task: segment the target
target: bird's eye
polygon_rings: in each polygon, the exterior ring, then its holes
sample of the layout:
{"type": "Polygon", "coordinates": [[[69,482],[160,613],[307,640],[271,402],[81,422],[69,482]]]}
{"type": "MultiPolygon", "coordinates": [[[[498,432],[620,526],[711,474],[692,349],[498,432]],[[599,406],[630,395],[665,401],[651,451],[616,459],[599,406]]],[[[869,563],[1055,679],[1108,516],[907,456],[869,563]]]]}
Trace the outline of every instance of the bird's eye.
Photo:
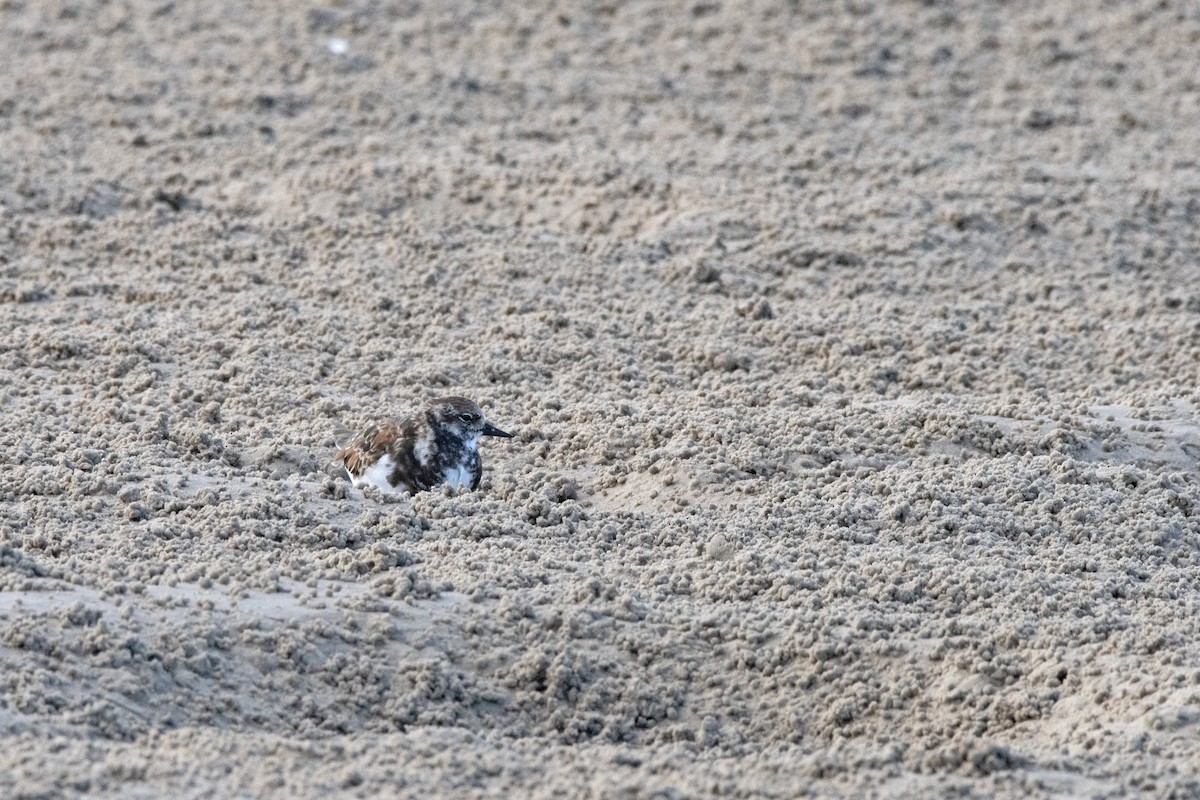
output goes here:
{"type": "Polygon", "coordinates": [[[464,421],[469,423],[473,421],[473,415],[469,413],[464,413],[459,416],[460,420],[464,421]]]}

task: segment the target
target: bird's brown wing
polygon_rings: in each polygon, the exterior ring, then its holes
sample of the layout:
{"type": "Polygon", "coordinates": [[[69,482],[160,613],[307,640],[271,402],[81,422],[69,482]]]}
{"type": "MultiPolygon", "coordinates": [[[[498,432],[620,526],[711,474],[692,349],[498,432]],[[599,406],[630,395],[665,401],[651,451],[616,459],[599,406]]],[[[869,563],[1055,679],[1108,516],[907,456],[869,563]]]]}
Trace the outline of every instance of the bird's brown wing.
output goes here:
{"type": "Polygon", "coordinates": [[[342,464],[352,476],[359,476],[377,461],[381,455],[389,452],[395,443],[402,435],[402,428],[398,421],[393,420],[382,424],[370,426],[362,432],[355,436],[341,449],[335,454],[334,461],[342,464]]]}

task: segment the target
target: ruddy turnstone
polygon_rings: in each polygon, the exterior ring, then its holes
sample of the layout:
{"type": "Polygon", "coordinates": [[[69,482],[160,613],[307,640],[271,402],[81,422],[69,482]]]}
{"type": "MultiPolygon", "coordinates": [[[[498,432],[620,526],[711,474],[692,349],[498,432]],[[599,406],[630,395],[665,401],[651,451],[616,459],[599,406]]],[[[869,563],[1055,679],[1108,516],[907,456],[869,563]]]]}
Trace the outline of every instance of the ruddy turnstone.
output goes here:
{"type": "Polygon", "coordinates": [[[482,476],[482,462],[477,447],[480,436],[513,437],[486,421],[480,407],[474,402],[461,396],[431,400],[416,414],[370,426],[344,443],[338,441],[339,450],[333,460],[345,467],[354,487],[373,486],[384,492],[413,494],[445,483],[456,489],[476,490],[482,476]]]}

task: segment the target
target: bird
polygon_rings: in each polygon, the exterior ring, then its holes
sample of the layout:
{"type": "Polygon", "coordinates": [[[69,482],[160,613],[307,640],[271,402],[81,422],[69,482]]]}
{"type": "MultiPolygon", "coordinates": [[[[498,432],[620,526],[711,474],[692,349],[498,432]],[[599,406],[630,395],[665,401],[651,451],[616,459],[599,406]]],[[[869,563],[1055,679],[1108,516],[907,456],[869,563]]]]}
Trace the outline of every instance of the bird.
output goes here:
{"type": "Polygon", "coordinates": [[[482,476],[482,462],[477,446],[480,436],[512,438],[513,434],[508,433],[487,422],[478,404],[464,397],[445,397],[429,401],[415,413],[372,425],[343,441],[334,435],[339,449],[333,461],[343,467],[356,488],[372,486],[386,493],[412,495],[445,483],[455,490],[477,490],[482,476]]]}

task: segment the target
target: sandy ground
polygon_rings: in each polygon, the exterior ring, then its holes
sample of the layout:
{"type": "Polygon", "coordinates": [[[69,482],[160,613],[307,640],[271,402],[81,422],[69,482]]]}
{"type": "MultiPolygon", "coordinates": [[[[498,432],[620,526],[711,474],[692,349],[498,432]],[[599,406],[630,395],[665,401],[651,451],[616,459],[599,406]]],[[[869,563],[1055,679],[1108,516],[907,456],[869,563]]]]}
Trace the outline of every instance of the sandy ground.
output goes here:
{"type": "Polygon", "coordinates": [[[0,789],[4,798],[409,797],[1200,797],[1200,11],[1187,2],[821,3],[259,2],[238,11],[192,0],[5,1],[0,6],[0,789]],[[398,500],[354,491],[328,465],[337,423],[358,426],[443,394],[469,395],[517,439],[485,442],[482,490],[398,500]]]}

